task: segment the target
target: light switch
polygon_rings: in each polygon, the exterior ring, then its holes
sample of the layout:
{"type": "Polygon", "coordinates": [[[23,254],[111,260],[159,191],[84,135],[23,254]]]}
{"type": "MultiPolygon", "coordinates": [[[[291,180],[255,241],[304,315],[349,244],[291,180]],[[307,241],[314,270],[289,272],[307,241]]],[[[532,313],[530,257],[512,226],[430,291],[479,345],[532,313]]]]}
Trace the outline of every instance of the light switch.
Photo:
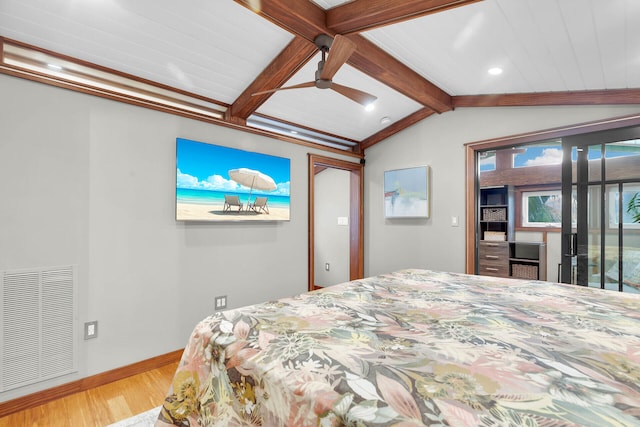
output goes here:
{"type": "Polygon", "coordinates": [[[86,340],[94,338],[97,338],[98,332],[98,322],[96,321],[92,321],[90,322],[86,322],[84,325],[84,339],[86,340]]]}
{"type": "Polygon", "coordinates": [[[347,217],[338,217],[337,220],[338,225],[348,225],[349,223],[349,218],[347,217]]]}

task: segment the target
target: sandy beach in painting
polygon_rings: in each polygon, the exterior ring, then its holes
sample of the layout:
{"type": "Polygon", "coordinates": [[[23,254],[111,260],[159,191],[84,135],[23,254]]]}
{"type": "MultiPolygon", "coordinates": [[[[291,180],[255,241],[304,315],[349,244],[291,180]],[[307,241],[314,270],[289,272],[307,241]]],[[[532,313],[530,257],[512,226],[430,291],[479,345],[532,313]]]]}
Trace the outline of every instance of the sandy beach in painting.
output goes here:
{"type": "Polygon", "coordinates": [[[257,213],[253,211],[244,211],[238,212],[236,208],[228,212],[223,212],[223,204],[203,204],[177,203],[177,218],[180,220],[195,220],[206,221],[210,220],[221,221],[263,221],[267,220],[280,221],[291,219],[287,208],[269,207],[269,214],[263,213],[257,213]]]}

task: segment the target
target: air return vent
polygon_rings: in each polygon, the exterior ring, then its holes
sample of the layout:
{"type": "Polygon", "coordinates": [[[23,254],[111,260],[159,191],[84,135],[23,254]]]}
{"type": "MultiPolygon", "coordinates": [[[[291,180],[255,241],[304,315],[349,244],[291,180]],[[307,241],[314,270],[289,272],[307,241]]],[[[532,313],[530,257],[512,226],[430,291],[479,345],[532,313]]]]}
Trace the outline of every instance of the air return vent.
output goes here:
{"type": "Polygon", "coordinates": [[[0,304],[2,311],[0,318],[0,391],[5,391],[71,373],[76,371],[76,280],[75,267],[65,266],[32,270],[10,271],[2,271],[2,288],[0,294],[0,304]]]}

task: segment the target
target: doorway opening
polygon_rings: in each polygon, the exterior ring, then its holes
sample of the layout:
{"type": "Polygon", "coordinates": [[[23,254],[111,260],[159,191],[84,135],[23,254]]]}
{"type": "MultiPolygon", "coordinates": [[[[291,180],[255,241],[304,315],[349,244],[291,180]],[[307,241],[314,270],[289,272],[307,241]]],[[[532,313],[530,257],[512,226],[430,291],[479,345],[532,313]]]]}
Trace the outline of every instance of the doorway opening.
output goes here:
{"type": "MultiPolygon", "coordinates": [[[[319,261],[316,256],[318,243],[322,241],[325,233],[316,219],[316,209],[321,207],[316,199],[316,177],[324,172],[339,171],[341,176],[346,173],[344,182],[348,184],[348,212],[336,218],[336,224],[347,228],[348,232],[347,240],[348,266],[348,279],[345,275],[345,281],[362,278],[364,273],[364,256],[363,252],[364,240],[363,213],[364,206],[363,199],[364,183],[363,168],[361,164],[310,154],[308,160],[309,203],[308,270],[308,290],[313,290],[336,283],[319,283],[316,265],[319,261]]],[[[322,205],[331,204],[331,200],[326,198],[321,201],[322,205]]],[[[324,266],[327,262],[321,262],[324,266]]]]}
{"type": "Polygon", "coordinates": [[[629,292],[640,292],[640,205],[634,206],[632,202],[640,197],[640,126],[597,132],[563,138],[562,187],[562,242],[561,281],[591,287],[629,292]]]}
{"type": "Polygon", "coordinates": [[[506,277],[536,278],[627,292],[640,292],[640,224],[631,207],[632,200],[640,200],[640,116],[634,116],[508,138],[467,145],[467,163],[470,179],[467,185],[467,272],[473,274],[502,275],[506,277]],[[504,194],[499,203],[494,200],[496,195],[504,194]],[[547,270],[543,275],[535,268],[547,270]]]}

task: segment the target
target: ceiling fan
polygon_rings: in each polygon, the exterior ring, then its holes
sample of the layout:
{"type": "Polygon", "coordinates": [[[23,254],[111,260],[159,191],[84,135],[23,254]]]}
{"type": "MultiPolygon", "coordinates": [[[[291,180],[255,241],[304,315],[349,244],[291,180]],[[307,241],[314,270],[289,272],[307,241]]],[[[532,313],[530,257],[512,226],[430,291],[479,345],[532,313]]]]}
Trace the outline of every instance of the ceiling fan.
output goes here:
{"type": "Polygon", "coordinates": [[[348,59],[356,49],[356,44],[344,36],[336,35],[334,39],[327,35],[321,34],[315,38],[314,42],[318,48],[322,53],[322,59],[318,64],[318,68],[315,74],[315,81],[253,93],[252,96],[260,95],[274,92],[282,90],[316,87],[322,89],[331,89],[352,100],[364,106],[371,104],[378,98],[365,92],[333,82],[332,79],[339,69],[348,59]]]}

